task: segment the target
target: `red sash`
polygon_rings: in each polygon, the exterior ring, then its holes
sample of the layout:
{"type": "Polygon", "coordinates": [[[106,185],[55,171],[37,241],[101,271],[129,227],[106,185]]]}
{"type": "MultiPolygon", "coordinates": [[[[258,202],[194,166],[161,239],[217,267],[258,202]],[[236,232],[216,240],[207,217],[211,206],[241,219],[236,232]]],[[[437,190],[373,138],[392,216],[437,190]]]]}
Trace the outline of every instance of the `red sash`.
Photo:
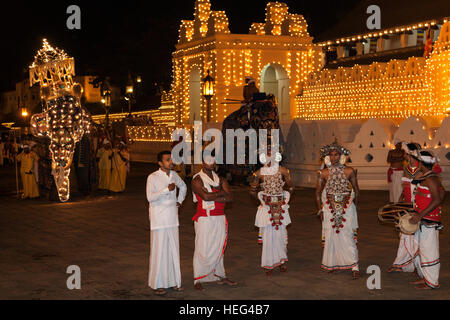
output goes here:
{"type": "MultiPolygon", "coordinates": [[[[197,222],[199,217],[205,216],[206,218],[207,214],[207,213],[205,209],[203,209],[203,200],[199,195],[195,194],[197,201],[197,210],[195,215],[192,219],[192,220],[197,222]]],[[[210,216],[217,216],[224,215],[225,203],[219,202],[215,202],[215,209],[211,210],[210,212],[210,216]]],[[[218,192],[219,190],[220,189],[212,188],[212,192],[218,192]]]]}

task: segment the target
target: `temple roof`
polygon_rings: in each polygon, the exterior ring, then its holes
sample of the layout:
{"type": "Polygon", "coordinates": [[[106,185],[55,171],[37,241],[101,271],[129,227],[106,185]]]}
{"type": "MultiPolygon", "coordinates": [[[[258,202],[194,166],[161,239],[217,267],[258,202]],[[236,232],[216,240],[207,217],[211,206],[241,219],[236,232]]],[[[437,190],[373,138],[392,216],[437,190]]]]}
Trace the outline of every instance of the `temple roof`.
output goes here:
{"type": "Polygon", "coordinates": [[[378,30],[369,30],[366,25],[366,21],[370,15],[366,13],[367,9],[370,5],[378,5],[381,10],[381,30],[389,28],[417,23],[434,19],[438,19],[450,16],[450,0],[432,0],[422,1],[400,0],[363,0],[358,4],[335,25],[316,37],[314,42],[319,42],[367,33],[378,30]]]}

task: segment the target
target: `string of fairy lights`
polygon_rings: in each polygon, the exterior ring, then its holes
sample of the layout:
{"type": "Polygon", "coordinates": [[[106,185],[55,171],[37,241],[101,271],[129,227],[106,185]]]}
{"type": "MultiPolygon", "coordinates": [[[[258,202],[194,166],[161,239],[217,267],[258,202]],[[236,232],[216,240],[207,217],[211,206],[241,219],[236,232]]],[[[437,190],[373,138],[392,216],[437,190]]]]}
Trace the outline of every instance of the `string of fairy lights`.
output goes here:
{"type": "Polygon", "coordinates": [[[431,27],[436,28],[439,22],[435,20],[404,26],[313,44],[307,30],[307,23],[303,16],[289,13],[287,5],[283,3],[271,2],[267,4],[265,23],[252,23],[248,35],[230,35],[227,15],[222,11],[212,11],[209,0],[196,0],[194,20],[183,20],[180,27],[178,48],[173,54],[173,81],[172,86],[174,110],[173,115],[176,124],[183,127],[189,125],[192,119],[191,112],[199,112],[201,119],[205,121],[206,111],[204,98],[199,102],[201,110],[193,110],[199,106],[191,103],[191,72],[200,70],[200,79],[205,76],[208,70],[216,82],[215,93],[211,101],[211,122],[221,122],[230,113],[241,106],[227,99],[240,99],[245,77],[250,76],[256,79],[257,85],[261,84],[264,70],[275,63],[285,70],[289,79],[289,95],[295,103],[294,113],[290,117],[310,120],[388,118],[406,118],[413,115],[422,116],[444,117],[450,110],[449,87],[449,63],[450,55],[447,45],[442,44],[449,28],[446,18],[441,29],[440,36],[429,59],[412,57],[407,61],[395,60],[385,63],[374,63],[368,66],[355,65],[351,68],[340,68],[336,70],[322,69],[324,62],[323,46],[337,46],[354,42],[431,27]]]}
{"type": "MultiPolygon", "coordinates": [[[[203,78],[208,70],[217,83],[215,95],[211,101],[211,121],[216,122],[223,121],[228,114],[238,108],[239,104],[227,103],[228,99],[240,99],[246,76],[253,76],[260,84],[261,78],[261,73],[269,64],[278,64],[286,70],[289,78],[294,77],[296,81],[291,81],[289,93],[293,95],[298,91],[301,82],[306,80],[309,73],[321,70],[317,53],[322,50],[313,44],[307,32],[307,24],[303,16],[290,14],[285,4],[271,1],[266,8],[266,22],[260,25],[265,35],[257,38],[253,35],[230,35],[226,14],[222,11],[212,11],[208,0],[197,0],[195,6],[194,21],[183,20],[180,27],[179,43],[176,50],[173,54],[173,91],[174,103],[180,111],[175,117],[177,124],[188,124],[192,119],[191,112],[195,112],[190,99],[194,84],[191,78],[193,70],[199,69],[203,78]],[[289,48],[289,54],[283,59],[273,59],[275,50],[285,50],[289,48]],[[207,31],[195,31],[205,25],[209,26],[207,31]],[[212,35],[202,39],[198,34],[212,35]],[[296,37],[294,41],[286,38],[296,37]],[[292,56],[297,57],[293,61],[292,56]]],[[[206,104],[202,98],[200,111],[201,119],[206,120],[206,104]]]]}
{"type": "Polygon", "coordinates": [[[434,49],[429,59],[410,57],[406,62],[402,60],[392,60],[388,63],[373,63],[367,69],[357,65],[350,68],[341,67],[334,71],[325,68],[306,84],[302,95],[296,98],[297,108],[296,118],[311,120],[386,118],[407,118],[411,116],[428,116],[443,118],[450,112],[450,50],[450,22],[442,26],[439,38],[434,45],[434,49]]]}

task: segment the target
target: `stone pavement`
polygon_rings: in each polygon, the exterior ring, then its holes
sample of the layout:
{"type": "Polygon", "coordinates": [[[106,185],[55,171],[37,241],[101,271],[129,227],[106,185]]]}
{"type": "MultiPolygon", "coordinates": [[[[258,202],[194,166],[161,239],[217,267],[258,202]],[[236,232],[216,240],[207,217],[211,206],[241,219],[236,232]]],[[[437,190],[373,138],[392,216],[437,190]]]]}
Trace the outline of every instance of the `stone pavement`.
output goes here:
{"type": "MultiPolygon", "coordinates": [[[[380,225],[377,221],[376,210],[387,202],[388,194],[383,191],[363,191],[359,211],[359,248],[362,279],[352,280],[349,272],[330,274],[321,271],[321,225],[314,213],[314,189],[297,189],[291,201],[291,215],[293,223],[289,228],[288,270],[286,274],[275,273],[272,279],[267,280],[260,266],[261,246],[257,244],[257,230],[253,228],[256,206],[245,187],[233,187],[234,202],[226,208],[229,225],[229,239],[225,257],[225,265],[228,276],[239,283],[239,288],[224,287],[214,284],[207,284],[205,293],[193,290],[193,276],[192,263],[194,240],[192,193],[188,192],[187,198],[180,212],[180,242],[182,279],[185,293],[170,292],[166,297],[156,297],[147,285],[149,246],[148,206],[145,196],[146,176],[155,169],[154,165],[133,163],[126,192],[114,196],[96,195],[88,199],[81,198],[75,193],[70,203],[52,203],[43,199],[18,201],[7,191],[15,189],[14,172],[10,169],[1,168],[0,201],[0,299],[281,299],[450,299],[450,238],[448,230],[444,228],[440,238],[441,265],[440,290],[416,291],[409,282],[414,279],[412,274],[389,274],[385,272],[395,257],[398,244],[398,236],[393,227],[380,225]],[[66,286],[66,268],[70,265],[78,265],[81,269],[82,290],[68,290],[66,286]],[[381,266],[381,290],[368,290],[366,286],[366,268],[373,264],[381,266]]],[[[443,224],[449,226],[450,197],[446,197],[443,224]]]]}

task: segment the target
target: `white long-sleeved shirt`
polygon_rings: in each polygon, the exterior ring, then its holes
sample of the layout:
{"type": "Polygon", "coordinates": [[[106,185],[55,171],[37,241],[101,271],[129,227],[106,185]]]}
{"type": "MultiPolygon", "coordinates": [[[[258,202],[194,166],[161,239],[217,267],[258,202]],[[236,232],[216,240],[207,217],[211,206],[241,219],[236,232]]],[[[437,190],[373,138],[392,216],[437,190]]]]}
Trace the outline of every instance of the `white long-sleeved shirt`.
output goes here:
{"type": "Polygon", "coordinates": [[[171,170],[169,176],[163,171],[160,168],[159,170],[149,175],[147,179],[146,191],[147,199],[149,203],[149,214],[151,230],[179,226],[177,202],[182,203],[185,198],[187,190],[186,184],[184,182],[175,171],[171,170]],[[178,187],[179,191],[178,198],[176,194],[176,188],[170,192],[167,185],[173,183],[178,187]]]}

